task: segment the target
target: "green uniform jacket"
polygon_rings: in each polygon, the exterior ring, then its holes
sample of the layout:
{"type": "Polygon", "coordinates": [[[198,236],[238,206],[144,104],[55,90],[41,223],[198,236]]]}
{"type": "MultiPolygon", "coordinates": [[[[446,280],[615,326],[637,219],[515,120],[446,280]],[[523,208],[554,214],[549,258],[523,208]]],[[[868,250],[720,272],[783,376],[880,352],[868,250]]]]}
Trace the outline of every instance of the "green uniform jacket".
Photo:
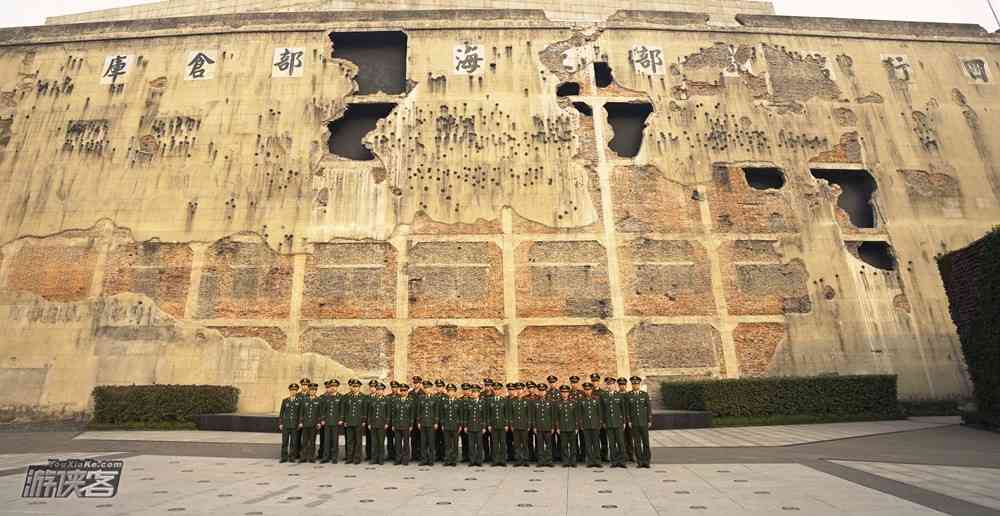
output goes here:
{"type": "Polygon", "coordinates": [[[320,421],[320,405],[321,401],[318,397],[314,398],[307,398],[301,402],[300,421],[304,428],[314,427],[318,425],[320,421]]]}
{"type": "Polygon", "coordinates": [[[556,423],[555,404],[558,402],[543,398],[535,401],[534,406],[534,427],[543,431],[550,431],[555,429],[556,423]]]}
{"type": "Polygon", "coordinates": [[[585,397],[576,402],[577,406],[579,428],[586,430],[600,429],[603,421],[602,413],[601,402],[597,397],[592,396],[590,397],[585,397]]]}
{"type": "Polygon", "coordinates": [[[433,428],[433,425],[439,423],[439,407],[438,400],[433,396],[423,396],[418,398],[416,408],[416,421],[424,428],[433,428]]]}
{"type": "Polygon", "coordinates": [[[577,401],[581,399],[585,398],[585,392],[581,390],[572,390],[570,394],[570,399],[577,401]]]}
{"type": "Polygon", "coordinates": [[[284,426],[287,429],[297,428],[300,417],[301,404],[297,396],[283,399],[279,413],[279,424],[284,426]]]}
{"type": "Polygon", "coordinates": [[[444,430],[458,430],[462,423],[462,401],[458,399],[453,399],[447,398],[439,404],[440,427],[444,430]]]}
{"type": "Polygon", "coordinates": [[[328,426],[336,425],[340,421],[342,421],[341,394],[337,393],[332,395],[326,394],[320,396],[320,420],[328,426]]]}
{"type": "Polygon", "coordinates": [[[510,409],[510,426],[514,429],[524,430],[532,428],[533,420],[532,401],[525,398],[514,398],[509,401],[510,409]]]}
{"type": "Polygon", "coordinates": [[[487,404],[488,416],[487,415],[488,426],[501,430],[510,425],[510,408],[509,399],[505,397],[494,396],[487,400],[487,404]]]}
{"type": "Polygon", "coordinates": [[[554,408],[556,423],[560,431],[573,431],[577,429],[579,423],[578,416],[577,401],[572,399],[567,400],[559,400],[554,403],[554,408]]]}
{"type": "Polygon", "coordinates": [[[465,408],[462,420],[468,431],[473,432],[481,432],[487,425],[487,416],[488,414],[485,401],[481,399],[468,399],[465,404],[465,408]]]}
{"type": "Polygon", "coordinates": [[[385,396],[372,396],[367,403],[367,420],[369,425],[373,427],[382,427],[389,424],[390,419],[390,398],[385,396]]]}
{"type": "Polygon", "coordinates": [[[415,415],[415,409],[417,402],[416,398],[404,397],[396,397],[391,400],[390,407],[390,415],[391,425],[395,428],[401,430],[408,430],[414,425],[415,415]]]}
{"type": "Polygon", "coordinates": [[[367,402],[365,395],[359,393],[357,394],[349,393],[342,396],[342,419],[346,427],[358,427],[366,420],[367,402]]]}
{"type": "Polygon", "coordinates": [[[627,420],[631,425],[641,428],[648,428],[651,422],[652,414],[650,399],[648,393],[640,390],[630,392],[626,399],[627,415],[627,420]]]}
{"type": "Polygon", "coordinates": [[[624,426],[626,420],[625,405],[625,394],[615,391],[605,393],[603,400],[602,406],[604,417],[604,424],[609,428],[620,428],[624,426]]]}
{"type": "Polygon", "coordinates": [[[545,399],[552,401],[558,401],[561,397],[559,390],[556,388],[550,388],[545,394],[545,399]]]}

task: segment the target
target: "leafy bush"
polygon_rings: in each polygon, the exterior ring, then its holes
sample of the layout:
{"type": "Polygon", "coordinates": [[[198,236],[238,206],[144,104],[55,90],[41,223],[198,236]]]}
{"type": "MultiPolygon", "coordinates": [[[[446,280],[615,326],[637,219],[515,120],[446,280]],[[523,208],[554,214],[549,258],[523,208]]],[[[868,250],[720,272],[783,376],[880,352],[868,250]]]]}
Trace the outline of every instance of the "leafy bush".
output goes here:
{"type": "Polygon", "coordinates": [[[959,406],[968,401],[959,399],[913,399],[911,400],[901,400],[900,404],[904,414],[908,417],[935,416],[960,416],[962,413],[959,406]]]}
{"type": "Polygon", "coordinates": [[[868,375],[860,376],[788,377],[689,381],[664,383],[661,390],[666,409],[708,411],[719,417],[764,418],[776,416],[862,416],[866,418],[896,418],[901,416],[897,395],[897,379],[895,375],[868,375]]]}
{"type": "Polygon", "coordinates": [[[92,395],[94,399],[94,415],[92,423],[122,425],[133,423],[193,422],[193,416],[200,414],[236,412],[240,392],[237,388],[229,386],[195,385],[130,385],[128,386],[98,386],[94,388],[92,395]]]}
{"type": "Polygon", "coordinates": [[[939,257],[938,264],[948,297],[951,316],[957,327],[963,353],[973,385],[978,412],[975,419],[985,425],[996,428],[1000,426],[1000,301],[1000,226],[984,237],[964,249],[939,257]]]}

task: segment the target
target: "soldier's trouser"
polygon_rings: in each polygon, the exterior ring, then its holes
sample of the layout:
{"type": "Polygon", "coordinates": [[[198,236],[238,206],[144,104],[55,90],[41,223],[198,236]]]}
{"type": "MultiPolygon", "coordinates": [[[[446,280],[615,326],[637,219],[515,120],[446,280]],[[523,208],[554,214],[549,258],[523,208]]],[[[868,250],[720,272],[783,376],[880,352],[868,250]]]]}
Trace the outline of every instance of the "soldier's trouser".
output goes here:
{"type": "Polygon", "coordinates": [[[445,461],[445,452],[446,448],[444,430],[439,428],[439,429],[435,431],[436,449],[436,456],[438,461],[445,461]]]}
{"type": "Polygon", "coordinates": [[[606,432],[609,443],[609,456],[611,464],[620,465],[624,465],[625,461],[625,451],[624,446],[623,428],[619,427],[608,427],[606,432]]]}
{"type": "Polygon", "coordinates": [[[409,464],[411,453],[411,431],[405,427],[401,429],[394,429],[395,450],[396,454],[395,458],[396,464],[401,464],[405,465],[409,464]]]}
{"type": "Polygon", "coordinates": [[[528,461],[528,439],[529,429],[513,429],[513,440],[515,460],[515,465],[527,465],[528,461]]]}
{"type": "Polygon", "coordinates": [[[444,463],[448,465],[452,465],[457,463],[459,456],[459,452],[458,448],[459,444],[459,434],[457,430],[446,430],[443,432],[443,436],[445,443],[445,452],[444,463]]]}
{"type": "Polygon", "coordinates": [[[386,454],[386,430],[384,426],[380,425],[377,425],[369,430],[372,442],[371,447],[371,458],[370,460],[372,464],[383,464],[386,454]]]}
{"type": "Polygon", "coordinates": [[[303,428],[297,428],[295,434],[296,446],[296,450],[295,454],[291,457],[293,460],[297,460],[301,458],[302,454],[302,450],[304,446],[303,428]]]}
{"type": "Polygon", "coordinates": [[[460,433],[461,449],[462,462],[469,462],[469,436],[468,432],[460,433]]]}
{"type": "Polygon", "coordinates": [[[553,461],[553,445],[554,433],[550,430],[537,430],[536,441],[536,445],[537,465],[552,465],[553,461]]]}
{"type": "Polygon", "coordinates": [[[562,439],[560,432],[555,432],[553,435],[552,450],[553,460],[556,462],[561,462],[562,458],[562,451],[561,447],[562,439]]]}
{"type": "Polygon", "coordinates": [[[484,460],[487,462],[493,462],[493,432],[488,430],[483,434],[482,443],[483,441],[484,460]]]}
{"type": "Polygon", "coordinates": [[[585,458],[587,447],[586,437],[584,431],[577,432],[577,444],[575,448],[576,453],[578,462],[583,462],[585,458]]]}
{"type": "Polygon", "coordinates": [[[493,447],[492,454],[492,463],[495,465],[501,465],[506,466],[507,462],[508,451],[506,435],[505,429],[501,428],[496,428],[491,431],[493,435],[492,443],[493,447]]]}
{"type": "Polygon", "coordinates": [[[632,462],[636,462],[636,456],[634,450],[634,440],[633,442],[634,431],[631,427],[627,427],[624,431],[625,454],[628,461],[632,462]]]}
{"type": "Polygon", "coordinates": [[[534,430],[530,430],[528,434],[527,444],[528,456],[530,462],[535,462],[537,459],[537,450],[536,446],[537,432],[534,430]]]}
{"type": "Polygon", "coordinates": [[[370,426],[366,426],[364,430],[364,455],[366,460],[371,460],[372,446],[372,431],[370,426]]]}
{"type": "Polygon", "coordinates": [[[505,431],[505,438],[507,445],[507,462],[513,463],[516,458],[516,448],[514,445],[514,433],[513,429],[505,431]]]}
{"type": "Polygon", "coordinates": [[[290,429],[286,428],[282,431],[282,445],[280,459],[286,461],[290,459],[293,460],[298,456],[298,431],[294,428],[290,429]]]}
{"type": "Polygon", "coordinates": [[[576,465],[576,447],[577,439],[576,432],[572,431],[560,431],[559,434],[561,446],[561,455],[563,464],[576,465]]]}
{"type": "Polygon", "coordinates": [[[415,427],[409,434],[410,436],[410,445],[412,452],[412,459],[419,462],[422,460],[422,446],[421,431],[415,427]]]}
{"type": "Polygon", "coordinates": [[[395,432],[394,428],[390,426],[390,427],[385,433],[386,442],[385,449],[385,458],[388,460],[396,460],[395,436],[395,432]]]}
{"type": "Polygon", "coordinates": [[[420,437],[421,441],[420,445],[421,449],[421,461],[425,464],[434,464],[436,455],[435,448],[435,437],[436,431],[431,427],[424,427],[420,429],[420,437]]]}
{"type": "Polygon", "coordinates": [[[322,461],[322,454],[325,448],[326,441],[325,440],[325,433],[322,427],[315,432],[319,435],[319,439],[318,458],[322,461]]]}
{"type": "Polygon", "coordinates": [[[339,452],[339,436],[341,432],[341,427],[335,423],[323,426],[322,438],[321,460],[337,463],[339,452]]]}
{"type": "Polygon", "coordinates": [[[483,439],[483,430],[466,430],[467,442],[469,445],[468,455],[470,464],[480,465],[484,462],[483,439]]]}
{"type": "Polygon", "coordinates": [[[585,429],[580,432],[584,437],[586,447],[585,452],[586,463],[588,466],[595,465],[600,465],[600,431],[597,429],[585,429]]]}
{"type": "Polygon", "coordinates": [[[631,432],[637,465],[649,465],[651,460],[651,451],[649,443],[649,431],[648,427],[640,427],[632,426],[631,432]]]}
{"type": "Polygon", "coordinates": [[[312,462],[315,461],[316,453],[316,428],[313,426],[305,426],[302,430],[303,447],[300,454],[300,461],[312,462]]]}
{"type": "Polygon", "coordinates": [[[609,445],[607,431],[606,429],[601,429],[599,432],[600,446],[599,444],[600,452],[600,456],[602,461],[607,462],[609,459],[609,445]]]}
{"type": "Polygon", "coordinates": [[[360,464],[362,458],[361,439],[363,432],[363,428],[356,426],[345,427],[345,463],[360,464]]]}

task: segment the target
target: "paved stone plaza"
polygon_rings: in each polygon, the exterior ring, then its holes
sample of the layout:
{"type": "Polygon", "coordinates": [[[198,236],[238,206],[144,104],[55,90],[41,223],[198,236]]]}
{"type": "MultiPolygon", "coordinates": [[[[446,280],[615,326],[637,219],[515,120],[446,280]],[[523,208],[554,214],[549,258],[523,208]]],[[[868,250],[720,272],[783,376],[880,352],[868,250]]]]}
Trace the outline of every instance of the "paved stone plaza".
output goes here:
{"type": "Polygon", "coordinates": [[[292,464],[278,464],[275,435],[216,432],[69,432],[0,433],[0,514],[75,515],[255,515],[314,514],[334,515],[415,514],[553,515],[602,514],[657,515],[673,514],[736,515],[802,514],[819,515],[1000,514],[1000,435],[962,427],[953,419],[932,418],[892,422],[670,431],[657,431],[653,468],[644,470],[538,468],[446,467],[292,464]],[[49,458],[121,458],[125,463],[119,493],[114,499],[21,499],[26,465],[43,463],[49,458]]]}

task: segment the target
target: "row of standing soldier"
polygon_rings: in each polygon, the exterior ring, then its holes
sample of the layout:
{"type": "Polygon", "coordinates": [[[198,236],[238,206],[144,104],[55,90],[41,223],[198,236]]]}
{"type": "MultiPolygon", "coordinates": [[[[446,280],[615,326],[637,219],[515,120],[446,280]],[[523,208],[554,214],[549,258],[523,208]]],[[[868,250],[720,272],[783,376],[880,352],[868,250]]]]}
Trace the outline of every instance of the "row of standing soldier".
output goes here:
{"type": "Polygon", "coordinates": [[[558,380],[554,375],[547,378],[548,385],[534,382],[501,384],[485,378],[482,386],[463,383],[461,396],[456,385],[413,377],[413,386],[391,381],[391,394],[385,395],[386,386],[372,379],[367,395],[361,391],[362,382],[351,378],[348,393],[338,393],[339,380],[325,381],[326,393],[317,396],[318,385],[305,378],[289,387],[289,397],[282,401],[278,420],[282,436],[281,461],[338,463],[340,436],[345,437],[344,462],[360,464],[363,456],[374,465],[389,460],[405,466],[412,459],[425,466],[438,462],[454,467],[460,459],[476,467],[488,462],[495,466],[527,466],[530,461],[549,468],[559,461],[564,467],[576,467],[577,462],[585,462],[588,467],[601,467],[603,461],[624,468],[626,460],[636,462],[639,467],[650,467],[649,429],[652,414],[649,396],[641,388],[642,378],[605,378],[606,389],[600,389],[600,374],[593,373],[590,382],[581,384],[578,376],[570,376],[570,385],[557,386],[558,380]]]}

